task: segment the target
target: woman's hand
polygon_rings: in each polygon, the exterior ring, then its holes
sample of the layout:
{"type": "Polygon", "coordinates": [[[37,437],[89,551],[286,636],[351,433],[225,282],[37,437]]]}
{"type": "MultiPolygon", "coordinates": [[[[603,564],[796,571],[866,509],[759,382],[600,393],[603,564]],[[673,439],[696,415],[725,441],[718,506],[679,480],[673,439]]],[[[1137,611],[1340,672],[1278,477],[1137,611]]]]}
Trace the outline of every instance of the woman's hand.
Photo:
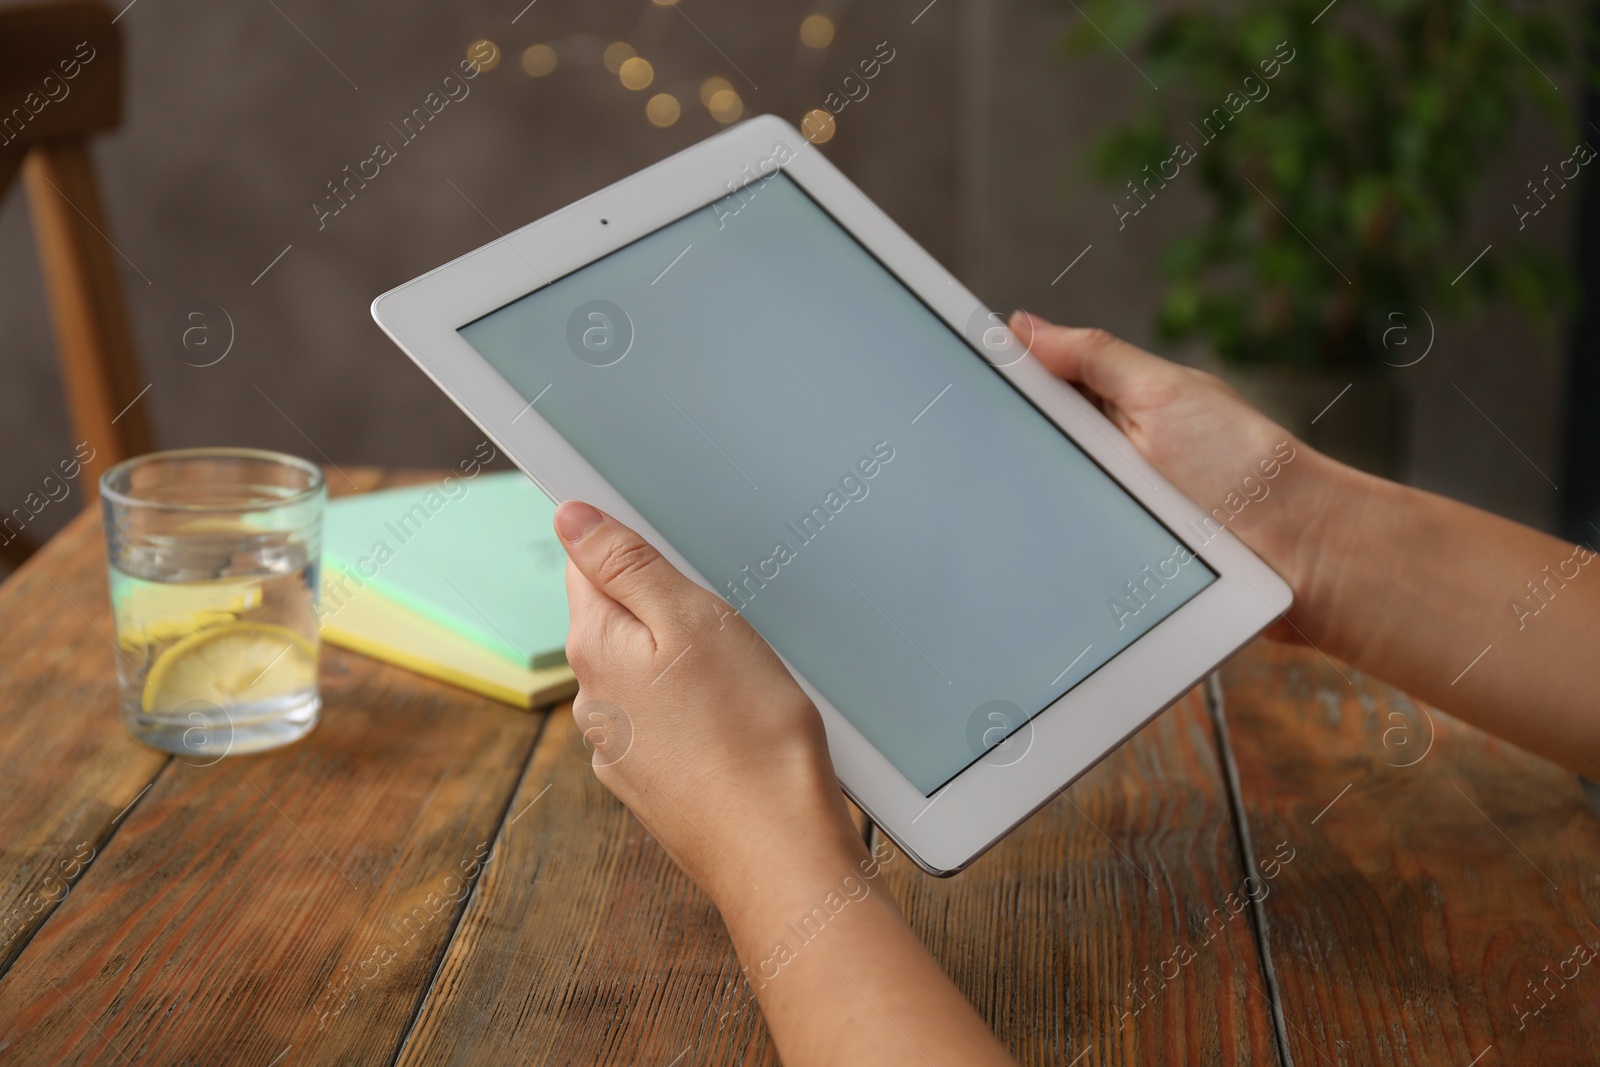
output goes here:
{"type": "Polygon", "coordinates": [[[1335,598],[1326,586],[1331,577],[1318,571],[1322,556],[1319,534],[1329,529],[1332,516],[1357,504],[1365,488],[1361,476],[1310,448],[1247,404],[1230,386],[1211,374],[1164,360],[1098,329],[1059,326],[1020,310],[1011,317],[1010,328],[1051,372],[1079,387],[1129,438],[1144,457],[1211,517],[1204,529],[1229,528],[1288,582],[1297,598],[1287,625],[1272,628],[1269,637],[1318,641],[1328,625],[1327,607],[1335,598]]]}
{"type": "Polygon", "coordinates": [[[1600,775],[1600,717],[1593,694],[1600,684],[1591,650],[1600,627],[1600,578],[1582,576],[1595,554],[1468,506],[1358,472],[1317,453],[1262,416],[1212,375],[1167,362],[1098,330],[1059,327],[1019,311],[1010,326],[1046,367],[1093,398],[1162,474],[1272,566],[1292,587],[1297,602],[1270,636],[1308,641],[1324,652],[1541,755],[1593,776],[1600,775]],[[1284,441],[1295,451],[1270,480],[1260,466],[1284,441]]]}
{"type": "Polygon", "coordinates": [[[878,878],[879,867],[895,856],[886,842],[870,857],[839,792],[819,713],[761,637],[721,599],[686,579],[636,533],[585,503],[569,501],[556,510],[555,527],[568,551],[569,661],[581,685],[573,714],[594,742],[594,772],[639,818],[686,872],[713,898],[723,916],[784,1062],[794,1067],[855,1063],[921,1065],[928,1061],[922,1049],[936,1049],[952,1063],[1002,1065],[1013,1061],[912,932],[878,878]],[[797,940],[790,924],[800,915],[817,936],[797,940]]]}
{"type": "Polygon", "coordinates": [[[728,913],[764,884],[818,866],[845,871],[866,856],[865,846],[848,813],[833,770],[819,713],[763,639],[720,598],[687,579],[635,532],[585,503],[569,501],[556,510],[555,527],[570,556],[567,585],[572,622],[567,643],[568,660],[581,685],[573,714],[596,750],[592,761],[598,778],[636,814],[679,864],[728,913]]]}

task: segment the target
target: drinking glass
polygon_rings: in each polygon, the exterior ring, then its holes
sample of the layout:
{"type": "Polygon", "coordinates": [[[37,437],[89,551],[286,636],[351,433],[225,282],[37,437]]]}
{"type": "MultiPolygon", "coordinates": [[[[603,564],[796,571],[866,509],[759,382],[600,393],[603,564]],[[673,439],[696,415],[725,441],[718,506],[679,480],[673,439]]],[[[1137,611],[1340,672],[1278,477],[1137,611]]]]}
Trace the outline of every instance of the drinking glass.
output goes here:
{"type": "Polygon", "coordinates": [[[206,448],[155,453],[130,459],[106,471],[100,482],[116,640],[121,716],[132,737],[152,747],[214,763],[229,754],[262,751],[297,740],[316,726],[320,704],[317,681],[320,538],[325,489],[322,470],[305,460],[273,452],[231,448],[206,448]]]}

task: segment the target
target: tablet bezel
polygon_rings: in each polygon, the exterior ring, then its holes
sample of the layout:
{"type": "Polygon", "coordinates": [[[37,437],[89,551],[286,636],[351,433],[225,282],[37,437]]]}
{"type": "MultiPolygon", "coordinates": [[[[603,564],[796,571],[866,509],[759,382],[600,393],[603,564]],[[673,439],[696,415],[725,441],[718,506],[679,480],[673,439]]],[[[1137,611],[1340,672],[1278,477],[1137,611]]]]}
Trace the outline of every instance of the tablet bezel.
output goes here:
{"type": "MultiPolygon", "coordinates": [[[[770,115],[746,121],[540,220],[530,223],[376,298],[372,316],[396,344],[554,501],[577,498],[596,504],[640,532],[688,577],[715,593],[714,588],[459,334],[459,328],[751,183],[778,166],[946,323],[973,343],[969,324],[983,318],[984,306],[861,192],[792,126],[770,115]]],[[[1013,740],[1019,749],[974,763],[934,794],[926,798],[785,660],[822,715],[836,771],[846,792],[921,868],[942,876],[961,870],[1168,706],[1290,607],[1289,586],[1224,528],[1201,545],[1192,541],[1186,522],[1200,529],[1207,515],[1162,477],[1099,410],[1030,357],[985,360],[1218,575],[1215,581],[1037,715],[1013,740]]]]}

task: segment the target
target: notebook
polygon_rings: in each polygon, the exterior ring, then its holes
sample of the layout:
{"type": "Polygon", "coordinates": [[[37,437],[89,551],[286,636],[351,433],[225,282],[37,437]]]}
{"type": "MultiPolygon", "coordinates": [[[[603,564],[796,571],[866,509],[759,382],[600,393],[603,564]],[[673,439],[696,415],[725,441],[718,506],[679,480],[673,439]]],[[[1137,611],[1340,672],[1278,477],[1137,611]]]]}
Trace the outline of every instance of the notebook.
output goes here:
{"type": "Polygon", "coordinates": [[[519,472],[505,472],[377,491],[329,501],[323,522],[324,588],[333,597],[368,588],[514,665],[541,668],[563,664],[568,618],[565,588],[565,554],[551,527],[554,505],[519,472]]]}
{"type": "Polygon", "coordinates": [[[389,599],[370,585],[358,589],[347,583],[345,590],[330,588],[325,581],[320,614],[321,637],[326,642],[525,709],[541,707],[575,695],[578,682],[565,664],[539,669],[521,667],[389,599]]]}

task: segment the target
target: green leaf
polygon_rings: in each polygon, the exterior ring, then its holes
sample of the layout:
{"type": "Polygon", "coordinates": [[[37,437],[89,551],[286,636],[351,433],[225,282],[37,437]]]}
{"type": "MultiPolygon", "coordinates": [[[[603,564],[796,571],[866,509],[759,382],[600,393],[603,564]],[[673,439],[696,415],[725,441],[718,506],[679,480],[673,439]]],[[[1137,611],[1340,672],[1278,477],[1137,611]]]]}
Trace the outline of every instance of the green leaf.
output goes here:
{"type": "Polygon", "coordinates": [[[1174,180],[1202,196],[1207,216],[1194,230],[1169,237],[1159,260],[1171,284],[1157,312],[1156,330],[1163,339],[1202,338],[1225,360],[1310,366],[1373,359],[1360,337],[1360,301],[1406,298],[1457,316],[1485,303],[1504,302],[1546,322],[1576,298],[1577,284],[1561,259],[1502,237],[1516,219],[1498,215],[1486,232],[1466,232],[1468,209],[1510,147],[1520,117],[1539,111],[1554,117],[1568,144],[1581,136],[1561,87],[1600,83],[1600,71],[1577,62],[1569,28],[1582,15],[1578,8],[1532,1],[1511,8],[1504,0],[1366,0],[1326,7],[1326,0],[1230,0],[1226,6],[1173,6],[1145,0],[1078,0],[1062,51],[1112,53],[1107,36],[1163,88],[1138,97],[1134,113],[1096,136],[1083,164],[1119,199],[1171,154],[1175,140],[1190,141],[1201,153],[1174,180]],[[1247,76],[1266,93],[1232,114],[1225,105],[1230,93],[1244,94],[1247,76]],[[1490,239],[1496,251],[1455,286],[1450,283],[1490,239]],[[1212,140],[1195,132],[1211,118],[1212,140]]]}

